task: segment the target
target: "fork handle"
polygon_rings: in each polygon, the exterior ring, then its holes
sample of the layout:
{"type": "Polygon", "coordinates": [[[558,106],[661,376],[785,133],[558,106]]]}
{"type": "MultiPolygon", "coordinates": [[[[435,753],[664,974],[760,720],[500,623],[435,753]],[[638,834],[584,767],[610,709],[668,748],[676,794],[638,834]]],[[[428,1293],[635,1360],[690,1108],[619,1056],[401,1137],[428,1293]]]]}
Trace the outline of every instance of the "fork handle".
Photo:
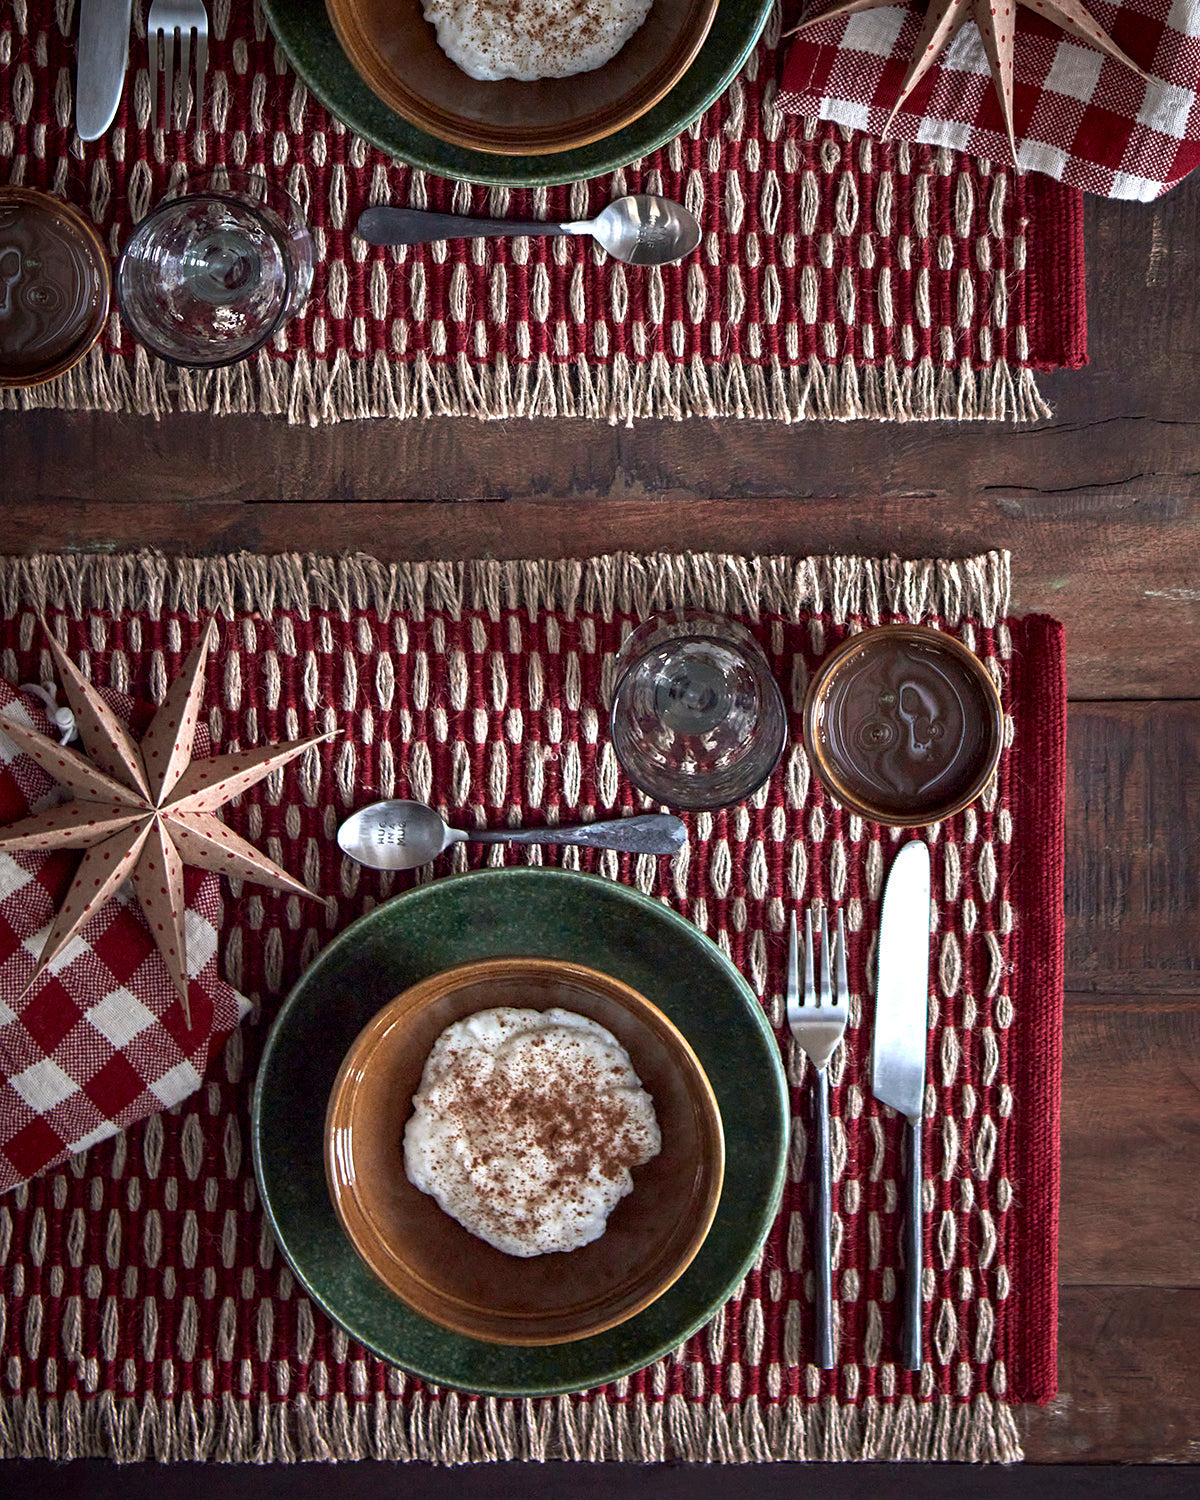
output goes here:
{"type": "Polygon", "coordinates": [[[832,1164],[828,1077],[826,1069],[822,1068],[814,1072],[813,1094],[816,1158],[815,1202],[814,1206],[815,1232],[814,1260],[815,1268],[816,1354],[819,1367],[826,1371],[835,1367],[832,1285],[832,1164]]]}
{"type": "Polygon", "coordinates": [[[922,1366],[923,1242],[923,1205],[922,1118],[908,1120],[907,1211],[904,1224],[905,1296],[902,1341],[902,1357],[905,1369],[918,1372],[922,1366]]]}

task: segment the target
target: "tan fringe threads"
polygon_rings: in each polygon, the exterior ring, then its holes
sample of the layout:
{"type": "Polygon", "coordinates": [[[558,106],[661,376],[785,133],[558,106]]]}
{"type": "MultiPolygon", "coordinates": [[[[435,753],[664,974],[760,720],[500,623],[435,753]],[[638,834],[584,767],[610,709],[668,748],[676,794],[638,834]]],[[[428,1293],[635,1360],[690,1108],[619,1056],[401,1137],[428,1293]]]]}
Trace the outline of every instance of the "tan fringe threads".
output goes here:
{"type": "Polygon", "coordinates": [[[764,612],[795,621],[813,612],[827,612],[837,624],[856,617],[874,623],[889,615],[917,621],[934,615],[952,625],[969,616],[991,627],[1009,611],[1010,553],[994,551],[954,560],[830,556],[816,557],[617,553],[579,560],[384,562],[368,555],[259,554],[246,552],[210,557],[171,557],[149,550],[113,555],[74,553],[0,557],[0,608],[9,619],[31,604],[38,610],[63,609],[78,617],[92,609],[184,615],[295,612],[305,617],[316,608],[348,619],[355,610],[372,609],[383,617],[400,610],[422,620],[426,610],[480,609],[496,621],[506,609],[561,611],[568,620],[581,610],[608,619],[685,605],[756,618],[764,612]]]}
{"type": "Polygon", "coordinates": [[[965,1401],[939,1395],[926,1403],[907,1396],[891,1404],[872,1397],[855,1406],[828,1399],[814,1406],[796,1398],[765,1406],[753,1397],[734,1402],[692,1402],[679,1394],[651,1404],[642,1398],[623,1404],[563,1397],[520,1401],[445,1393],[436,1401],[418,1393],[406,1401],[377,1394],[373,1401],[350,1403],[343,1393],[318,1403],[303,1395],[290,1402],[232,1396],[117,1397],[110,1392],[84,1399],[71,1391],[62,1397],[11,1396],[0,1405],[0,1458],[70,1459],[101,1456],[118,1462],[199,1461],[262,1463],[358,1460],[418,1461],[442,1465],[514,1461],[580,1461],[746,1463],[781,1461],[925,1461],[1013,1463],[1023,1457],[1013,1411],[984,1394],[965,1401]]]}
{"type": "Polygon", "coordinates": [[[261,351],[256,359],[214,371],[177,370],[139,349],[133,362],[94,349],[74,370],[41,386],[0,392],[0,410],[95,410],[160,418],[173,412],[270,415],[312,426],[354,419],[466,416],[489,420],[523,417],[575,417],[630,425],[639,418],[733,418],[790,422],[809,420],[1005,420],[1031,422],[1051,416],[1030,369],[1013,370],[1002,360],[978,371],[969,364],[937,367],[927,358],[911,369],[888,360],[880,366],[826,365],[812,357],[806,367],[744,365],[737,359],[714,366],[697,358],[688,366],[675,365],[660,354],[641,364],[618,354],[609,366],[553,364],[546,355],[531,364],[511,364],[503,357],[483,368],[461,357],[456,366],[430,362],[423,354],[410,363],[396,363],[381,352],[369,360],[353,359],[343,350],[330,362],[299,353],[288,363],[261,351]]]}

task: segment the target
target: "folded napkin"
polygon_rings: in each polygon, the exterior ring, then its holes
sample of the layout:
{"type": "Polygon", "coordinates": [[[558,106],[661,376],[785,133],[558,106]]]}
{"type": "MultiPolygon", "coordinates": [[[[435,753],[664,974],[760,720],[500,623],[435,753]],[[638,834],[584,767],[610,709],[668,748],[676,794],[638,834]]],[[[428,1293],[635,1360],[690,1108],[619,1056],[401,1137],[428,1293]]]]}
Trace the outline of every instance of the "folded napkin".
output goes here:
{"type": "MultiPolygon", "coordinates": [[[[1018,8],[1014,66],[1014,120],[1021,168],[1043,172],[1071,186],[1106,197],[1152,201],[1174,186],[1200,162],[1200,0],[1088,0],[1088,9],[1111,38],[1151,76],[1147,79],[1071,37],[1025,7],[1018,8]]],[[[878,135],[892,109],[923,18],[923,4],[898,4],[812,25],[793,40],[782,74],[777,104],[783,112],[819,117],[878,135]]],[[[975,156],[1001,161],[1010,159],[1000,111],[977,27],[968,23],[898,112],[891,131],[895,138],[957,148],[975,156]]],[[[827,0],[816,0],[804,14],[823,9],[827,0]]]]}
{"type": "MultiPolygon", "coordinates": [[[[188,1026],[171,977],[132,894],[125,887],[88,922],[27,995],[22,995],[79,856],[70,852],[47,855],[0,853],[0,1193],[152,1114],[178,1104],[200,1086],[210,1055],[249,1009],[248,1002],[217,975],[217,954],[222,908],[218,876],[187,871],[186,937],[192,1026],[188,1026]]],[[[11,823],[60,799],[61,789],[4,734],[0,720],[0,824],[11,823]]],[[[42,733],[53,732],[38,698],[0,681],[0,709],[42,733]]],[[[110,700],[127,718],[132,705],[110,700]]]]}

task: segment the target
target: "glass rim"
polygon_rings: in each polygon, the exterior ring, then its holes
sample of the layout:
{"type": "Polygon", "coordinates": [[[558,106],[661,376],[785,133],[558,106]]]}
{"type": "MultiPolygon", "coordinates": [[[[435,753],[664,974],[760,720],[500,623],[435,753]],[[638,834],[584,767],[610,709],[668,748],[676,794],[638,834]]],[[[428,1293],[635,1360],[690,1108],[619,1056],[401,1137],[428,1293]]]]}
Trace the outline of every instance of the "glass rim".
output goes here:
{"type": "MultiPolygon", "coordinates": [[[[759,778],[735,797],[712,800],[711,796],[688,797],[673,790],[669,796],[661,790],[646,787],[622,754],[616,730],[616,718],[620,690],[629,678],[640,657],[628,663],[614,684],[608,714],[610,742],[618,763],[636,791],[668,806],[688,811],[705,811],[737,806],[747,801],[765,785],[777,768],[789,743],[788,710],[782,688],[761,645],[751,632],[747,631],[747,637],[766,668],[765,677],[767,692],[780,716],[780,732],[774,753],[759,778]]],[[[694,636],[689,634],[672,637],[672,644],[706,643],[720,638],[706,635],[694,636]]]]}
{"type": "MultiPolygon", "coordinates": [[[[712,614],[713,620],[726,625],[733,625],[743,632],[744,639],[724,643],[735,651],[748,644],[767,669],[767,676],[778,694],[786,718],[786,704],[763,646],[748,628],[737,621],[712,614]]],[[[625,648],[639,629],[650,623],[654,616],[650,616],[627,635],[614,655],[614,663],[623,662],[613,682],[610,718],[620,691],[636,664],[647,653],[643,651],[635,658],[625,656],[625,648]]],[[[689,632],[671,635],[668,639],[672,645],[684,645],[722,642],[722,636],[689,632]]]]}
{"type": "Polygon", "coordinates": [[[182,205],[215,201],[233,203],[256,219],[272,239],[278,240],[278,230],[257,204],[249,203],[232,191],[204,189],[161,199],[138,223],[118,258],[113,279],[113,292],[123,321],[137,341],[145,345],[155,356],[176,367],[193,368],[217,368],[241,362],[261,350],[288,318],[295,280],[290,257],[283,254],[284,293],[277,314],[260,338],[249,347],[234,355],[223,354],[216,358],[185,358],[165,350],[146,333],[140,319],[131,316],[123,289],[123,273],[131,251],[157,222],[182,205]]]}

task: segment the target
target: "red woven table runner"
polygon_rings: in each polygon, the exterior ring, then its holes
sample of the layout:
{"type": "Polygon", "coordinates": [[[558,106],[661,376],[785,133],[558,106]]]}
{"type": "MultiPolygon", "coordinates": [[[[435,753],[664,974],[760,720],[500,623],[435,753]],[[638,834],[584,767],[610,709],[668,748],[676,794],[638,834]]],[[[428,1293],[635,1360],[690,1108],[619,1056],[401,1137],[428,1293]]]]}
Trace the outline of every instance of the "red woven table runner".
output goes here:
{"type": "Polygon", "coordinates": [[[217,373],[180,372],[138,350],[115,315],[100,346],[77,370],[45,387],[3,395],[8,407],[44,405],[158,413],[174,409],[278,413],[296,421],[457,413],[486,417],[562,414],[623,420],[636,416],[730,415],[775,418],[1033,418],[1046,414],[1033,371],[1085,362],[1081,197],[1047,178],[930,147],[879,143],[836,126],[786,117],[775,110],[778,19],[734,87],[686,133],[645,159],[611,175],[561,188],[513,191],[470,187],[406,168],[344,129],[297,80],[250,0],[213,7],[206,133],[150,132],[142,3],[137,3],[126,90],[114,126],[101,142],[81,144],[73,128],[74,9],[25,0],[0,16],[0,94],[11,103],[0,126],[0,179],[63,192],[96,220],[115,256],[140,219],[177,177],[218,164],[261,168],[302,202],[317,232],[318,274],[307,310],[252,360],[217,373]],[[351,231],[368,203],[391,202],[465,213],[577,219],[592,215],[615,195],[644,189],[686,202],[707,232],[698,253],[665,269],[625,267],[582,240],[456,243],[394,251],[367,248],[351,231]]]}
{"type": "Polygon", "coordinates": [[[37,672],[34,611],[66,621],[71,653],[105,684],[118,664],[125,690],[148,699],[154,674],[177,670],[207,610],[217,610],[222,644],[210,660],[206,710],[217,750],[315,732],[331,720],[345,735],[322,749],[319,776],[259,784],[226,818],[320,887],[326,908],[256,889],[227,894],[218,963],[254,1005],[193,1098],[0,1198],[1,1453],[17,1455],[248,1459],[391,1457],[460,1461],[526,1457],[731,1460],[777,1457],[1012,1458],[1020,1455],[1014,1407],[1051,1396],[1055,1383],[1064,687],[1061,627],[1043,618],[1007,618],[1007,558],[995,554],[955,563],[821,559],[619,556],[569,563],[402,565],[298,557],[173,560],[145,557],[9,559],[0,565],[0,656],[7,674],[37,672]],[[433,1389],[367,1353],[316,1310],[283,1263],[258,1205],[248,1148],[250,1092],[265,1033],[286,991],[333,932],[412,880],[344,864],[331,833],[346,811],[379,797],[411,795],[437,803],[459,824],[611,814],[636,804],[602,727],[603,680],[625,626],[644,611],[685,601],[741,618],[757,633],[790,697],[792,741],[766,792],[744,807],[691,817],[683,862],[573,851],[454,849],[432,874],[485,862],[558,861],[637,885],[681,911],[723,946],[763,999],[787,1061],[798,1134],[782,1211],[752,1272],[714,1321],[671,1357],[603,1390],[542,1401],[507,1401],[433,1389]],[[896,1366],[901,1121],[886,1117],[868,1089],[870,964],[893,835],[847,814],[810,778],[797,727],[806,676],[850,628],[899,619],[934,621],[972,645],[996,674],[1012,729],[993,793],[963,815],[930,830],[937,911],[926,1155],[925,1368],[914,1377],[896,1366]],[[840,1368],[825,1376],[812,1364],[811,1269],[803,1159],[805,1074],[782,1025],[786,912],[819,897],[842,905],[850,926],[854,1005],[844,1058],[833,1070],[840,1368]]]}

